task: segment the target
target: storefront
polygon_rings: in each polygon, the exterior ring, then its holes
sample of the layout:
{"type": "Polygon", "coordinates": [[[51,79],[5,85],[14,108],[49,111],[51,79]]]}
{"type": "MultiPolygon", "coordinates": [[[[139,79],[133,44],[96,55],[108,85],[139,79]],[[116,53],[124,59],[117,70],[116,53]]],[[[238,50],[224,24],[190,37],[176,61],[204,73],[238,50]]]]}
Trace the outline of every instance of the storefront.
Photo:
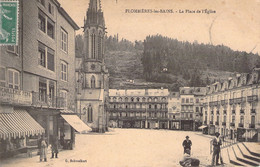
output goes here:
{"type": "Polygon", "coordinates": [[[38,142],[41,136],[41,135],[45,133],[45,129],[30,116],[26,110],[22,109],[15,109],[11,107],[8,107],[6,111],[8,112],[1,112],[0,115],[0,156],[3,157],[7,157],[11,156],[15,154],[24,153],[31,149],[38,149],[38,142]]]}
{"type": "Polygon", "coordinates": [[[59,127],[58,134],[60,143],[63,149],[73,149],[75,145],[75,131],[77,131],[79,133],[87,133],[92,130],[92,129],[83,122],[73,111],[67,110],[62,110],[60,115],[59,118],[59,127]]]}

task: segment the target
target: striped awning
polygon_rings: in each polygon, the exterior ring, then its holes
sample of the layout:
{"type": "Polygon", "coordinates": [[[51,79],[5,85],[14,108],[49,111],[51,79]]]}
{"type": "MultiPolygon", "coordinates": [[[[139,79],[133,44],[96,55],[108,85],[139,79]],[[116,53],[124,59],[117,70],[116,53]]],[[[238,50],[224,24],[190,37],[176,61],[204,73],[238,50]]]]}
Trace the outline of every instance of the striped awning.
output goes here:
{"type": "Polygon", "coordinates": [[[27,136],[32,135],[41,134],[45,132],[45,129],[30,116],[27,111],[23,110],[14,110],[13,112],[9,113],[0,113],[0,138],[4,138],[5,139],[10,137],[14,137],[14,138],[23,136],[27,136]]]}

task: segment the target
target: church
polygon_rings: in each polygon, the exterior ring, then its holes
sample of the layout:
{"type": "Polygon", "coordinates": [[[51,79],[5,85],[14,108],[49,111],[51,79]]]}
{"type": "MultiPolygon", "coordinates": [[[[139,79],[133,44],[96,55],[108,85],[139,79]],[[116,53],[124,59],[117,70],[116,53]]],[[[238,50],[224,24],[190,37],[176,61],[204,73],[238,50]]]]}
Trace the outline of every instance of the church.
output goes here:
{"type": "Polygon", "coordinates": [[[77,111],[82,119],[86,124],[92,128],[92,131],[102,133],[108,130],[108,118],[107,114],[109,82],[109,75],[108,71],[105,66],[104,57],[104,46],[105,42],[104,39],[106,31],[105,23],[100,0],[90,0],[88,9],[86,13],[86,20],[84,17],[84,34],[83,38],[84,42],[83,56],[80,61],[79,69],[80,70],[76,71],[78,85],[77,104],[77,111]]]}

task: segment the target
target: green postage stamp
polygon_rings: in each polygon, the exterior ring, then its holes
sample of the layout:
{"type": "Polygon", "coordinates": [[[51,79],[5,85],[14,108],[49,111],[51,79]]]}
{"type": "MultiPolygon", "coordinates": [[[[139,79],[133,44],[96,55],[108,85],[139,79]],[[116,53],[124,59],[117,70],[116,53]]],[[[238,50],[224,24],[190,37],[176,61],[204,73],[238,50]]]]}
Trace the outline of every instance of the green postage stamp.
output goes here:
{"type": "Polygon", "coordinates": [[[0,45],[17,45],[18,41],[18,0],[0,0],[0,45]]]}

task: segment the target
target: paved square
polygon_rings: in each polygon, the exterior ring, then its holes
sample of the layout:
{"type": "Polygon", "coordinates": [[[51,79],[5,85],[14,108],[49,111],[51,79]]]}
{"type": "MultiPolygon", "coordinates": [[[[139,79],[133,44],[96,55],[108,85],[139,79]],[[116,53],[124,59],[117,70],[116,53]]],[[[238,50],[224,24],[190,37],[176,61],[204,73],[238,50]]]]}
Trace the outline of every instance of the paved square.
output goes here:
{"type": "MultiPolygon", "coordinates": [[[[60,166],[64,167],[71,166],[83,167],[87,166],[92,167],[151,167],[167,167],[180,166],[179,161],[182,157],[183,153],[182,142],[188,134],[193,142],[191,152],[192,156],[199,158],[201,162],[201,166],[205,166],[210,164],[209,157],[210,146],[209,145],[211,138],[207,136],[201,135],[201,132],[194,132],[162,130],[134,129],[111,129],[110,132],[103,134],[94,133],[86,134],[76,134],[76,146],[74,150],[68,150],[60,152],[58,159],[48,159],[48,162],[39,162],[39,157],[34,156],[33,158],[15,158],[3,161],[4,167],[14,166],[15,164],[19,163],[19,167],[24,166],[28,167],[29,166],[60,166]],[[87,162],[70,162],[70,160],[82,161],[87,160],[87,162]]],[[[50,157],[49,153],[48,157],[50,157]]]]}

